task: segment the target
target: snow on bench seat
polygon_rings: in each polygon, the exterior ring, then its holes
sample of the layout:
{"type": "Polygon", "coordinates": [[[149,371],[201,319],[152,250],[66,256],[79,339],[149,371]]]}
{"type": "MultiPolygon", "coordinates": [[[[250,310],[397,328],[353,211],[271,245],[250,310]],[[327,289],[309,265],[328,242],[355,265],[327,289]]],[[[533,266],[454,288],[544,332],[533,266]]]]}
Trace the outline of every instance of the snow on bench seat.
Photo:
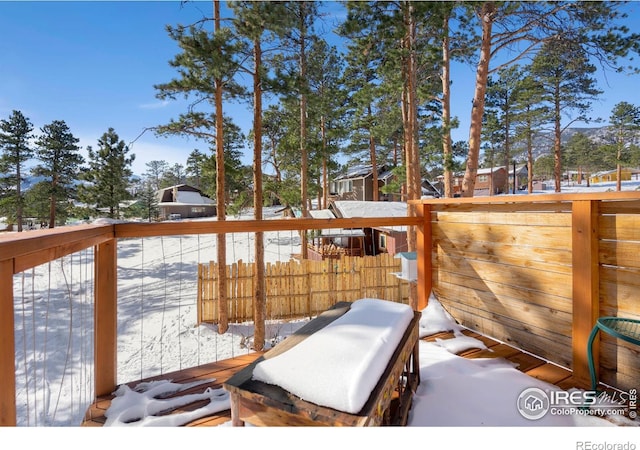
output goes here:
{"type": "Polygon", "coordinates": [[[407,305],[379,299],[362,299],[354,302],[347,313],[284,353],[257,364],[253,372],[253,379],[267,383],[277,385],[306,401],[350,413],[356,413],[361,410],[377,383],[414,315],[412,309],[407,305]]]}

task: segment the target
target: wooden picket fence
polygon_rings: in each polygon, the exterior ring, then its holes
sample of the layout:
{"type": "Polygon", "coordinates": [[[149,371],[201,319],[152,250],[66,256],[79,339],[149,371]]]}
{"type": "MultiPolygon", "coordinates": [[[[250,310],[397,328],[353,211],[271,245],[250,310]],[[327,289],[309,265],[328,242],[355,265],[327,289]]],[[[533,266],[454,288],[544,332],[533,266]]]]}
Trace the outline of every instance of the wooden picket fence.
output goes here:
{"type": "MultiPolygon", "coordinates": [[[[378,298],[409,304],[410,285],[392,274],[401,270],[401,261],[388,253],[375,256],[354,257],[344,256],[339,259],[328,259],[323,261],[301,260],[293,260],[286,262],[267,263],[265,268],[266,314],[267,320],[287,319],[313,317],[341,301],[354,301],[361,298],[378,298]]],[[[239,323],[253,320],[253,298],[255,274],[255,263],[238,262],[227,266],[227,283],[228,319],[229,323],[239,323]]],[[[200,264],[198,272],[198,323],[218,323],[219,319],[218,294],[218,272],[217,263],[211,262],[207,264],[200,264]]]]}

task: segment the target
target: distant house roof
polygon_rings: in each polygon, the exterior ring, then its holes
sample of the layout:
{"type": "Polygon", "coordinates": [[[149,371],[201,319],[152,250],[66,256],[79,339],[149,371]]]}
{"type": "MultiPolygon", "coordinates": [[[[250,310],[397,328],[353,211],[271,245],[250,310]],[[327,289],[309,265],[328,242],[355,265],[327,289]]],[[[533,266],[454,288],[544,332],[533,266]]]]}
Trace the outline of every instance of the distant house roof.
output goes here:
{"type": "Polygon", "coordinates": [[[322,209],[320,210],[309,210],[308,212],[311,217],[317,219],[331,219],[336,218],[336,217],[330,209],[322,209]]]}
{"type": "Polygon", "coordinates": [[[477,170],[477,175],[483,175],[490,174],[496,172],[500,170],[505,170],[505,167],[503,166],[498,166],[500,167],[486,168],[481,168],[477,170]]]}
{"type": "Polygon", "coordinates": [[[378,179],[386,182],[388,180],[394,177],[395,175],[392,170],[387,170],[380,173],[379,172],[378,179]]]}
{"type": "MultiPolygon", "coordinates": [[[[353,229],[333,228],[331,229],[324,229],[320,231],[321,237],[364,237],[364,232],[359,229],[353,229]]],[[[312,210],[308,211],[309,215],[313,218],[320,219],[335,219],[336,215],[329,209],[322,209],[320,210],[312,210]]]]}
{"type": "MultiPolygon", "coordinates": [[[[477,175],[484,175],[494,173],[500,170],[505,170],[505,166],[495,166],[497,167],[489,168],[478,168],[477,171],[477,175]]],[[[457,172],[453,173],[454,177],[464,177],[465,173],[465,172],[461,171],[463,172],[457,172]]],[[[436,179],[441,180],[445,177],[443,174],[436,176],[436,179]]]]}
{"type": "Polygon", "coordinates": [[[407,207],[407,203],[403,202],[390,202],[384,201],[380,202],[372,201],[346,201],[336,201],[332,202],[333,210],[338,217],[348,218],[359,217],[370,218],[377,217],[406,217],[408,214],[407,207]]]}
{"type": "MultiPolygon", "coordinates": [[[[365,178],[373,174],[373,170],[371,165],[361,165],[349,168],[348,168],[346,173],[338,176],[335,179],[336,181],[341,180],[354,179],[365,178]]],[[[382,179],[387,178],[391,175],[389,170],[387,170],[386,166],[382,165],[383,166],[378,166],[378,179],[382,179]]]]}
{"type": "Polygon", "coordinates": [[[202,193],[199,189],[185,184],[181,184],[161,189],[158,193],[159,205],[167,204],[196,205],[213,205],[214,201],[202,193]]]}

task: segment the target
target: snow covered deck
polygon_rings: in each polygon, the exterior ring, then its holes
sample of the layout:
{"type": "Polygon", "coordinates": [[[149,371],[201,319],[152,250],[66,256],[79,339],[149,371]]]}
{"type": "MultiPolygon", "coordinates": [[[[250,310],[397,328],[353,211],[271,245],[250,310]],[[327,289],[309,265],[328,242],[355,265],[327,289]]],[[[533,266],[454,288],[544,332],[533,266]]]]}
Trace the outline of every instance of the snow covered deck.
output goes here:
{"type": "MultiPolygon", "coordinates": [[[[507,366],[512,366],[522,374],[531,377],[531,386],[538,382],[554,385],[563,390],[576,388],[571,371],[524,352],[511,346],[465,328],[461,328],[454,331],[439,332],[425,336],[420,339],[421,345],[438,344],[428,348],[434,349],[448,346],[453,355],[450,357],[470,360],[503,362],[507,366]]],[[[171,373],[161,376],[134,382],[127,384],[132,389],[144,382],[167,380],[191,386],[184,391],[171,393],[160,399],[168,403],[187,394],[202,392],[208,389],[219,389],[232,377],[263,356],[265,352],[256,352],[250,354],[171,373]],[[196,384],[199,380],[202,384],[196,384]]],[[[231,409],[226,408],[214,413],[183,423],[185,415],[204,407],[208,402],[199,398],[191,403],[168,409],[158,414],[158,418],[164,417],[165,424],[181,425],[194,427],[231,426],[231,409]]],[[[107,421],[105,413],[109,408],[115,396],[107,395],[98,398],[89,408],[82,426],[104,426],[107,421]]],[[[429,380],[440,376],[434,372],[441,361],[430,361],[423,358],[420,363],[422,387],[428,391],[434,385],[429,380]]],[[[409,413],[411,417],[408,426],[443,426],[439,423],[429,424],[429,417],[420,417],[420,404],[409,413]]],[[[443,389],[437,397],[455,399],[460,393],[443,389]]],[[[479,414],[470,425],[480,424],[484,421],[491,425],[491,418],[484,418],[479,414]]],[[[496,413],[487,407],[486,412],[489,416],[496,413]]],[[[460,412],[454,405],[451,413],[460,412]]],[[[472,404],[467,397],[467,407],[472,404]]],[[[137,425],[134,421],[128,425],[137,425]]],[[[472,389],[476,386],[467,386],[472,389]]]]}

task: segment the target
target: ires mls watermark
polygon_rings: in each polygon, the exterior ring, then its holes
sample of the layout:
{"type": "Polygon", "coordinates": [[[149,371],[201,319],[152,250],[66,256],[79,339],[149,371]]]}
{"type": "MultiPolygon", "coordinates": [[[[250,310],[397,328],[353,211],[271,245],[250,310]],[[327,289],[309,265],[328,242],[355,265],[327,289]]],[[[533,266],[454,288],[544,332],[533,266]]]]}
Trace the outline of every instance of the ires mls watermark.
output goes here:
{"type": "Polygon", "coordinates": [[[610,416],[627,416],[631,419],[637,419],[638,406],[637,389],[631,389],[627,392],[603,392],[575,390],[571,391],[548,390],[532,387],[522,391],[517,400],[517,409],[524,418],[531,420],[539,420],[548,414],[553,415],[586,415],[603,417],[610,416]]]}

